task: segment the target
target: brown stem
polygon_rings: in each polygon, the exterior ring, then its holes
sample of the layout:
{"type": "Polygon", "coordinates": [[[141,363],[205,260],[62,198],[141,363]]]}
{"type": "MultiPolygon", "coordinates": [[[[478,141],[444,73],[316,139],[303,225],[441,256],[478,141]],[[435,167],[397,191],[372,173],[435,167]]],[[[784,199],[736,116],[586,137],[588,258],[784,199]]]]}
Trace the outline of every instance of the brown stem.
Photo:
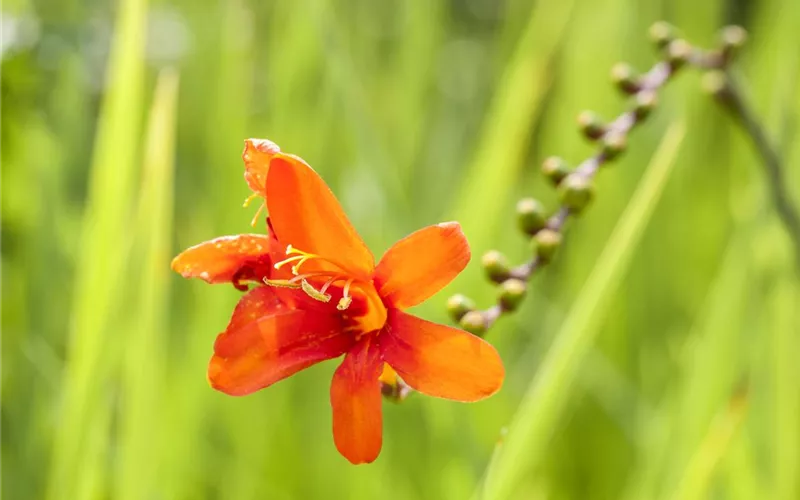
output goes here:
{"type": "Polygon", "coordinates": [[[748,136],[760,157],[767,176],[768,184],[772,199],[785,228],[793,243],[795,252],[795,259],[798,272],[800,272],[800,216],[797,208],[793,203],[789,194],[780,156],[777,151],[770,143],[765,131],[730,72],[726,72],[724,86],[719,95],[719,101],[731,114],[748,136]]]}

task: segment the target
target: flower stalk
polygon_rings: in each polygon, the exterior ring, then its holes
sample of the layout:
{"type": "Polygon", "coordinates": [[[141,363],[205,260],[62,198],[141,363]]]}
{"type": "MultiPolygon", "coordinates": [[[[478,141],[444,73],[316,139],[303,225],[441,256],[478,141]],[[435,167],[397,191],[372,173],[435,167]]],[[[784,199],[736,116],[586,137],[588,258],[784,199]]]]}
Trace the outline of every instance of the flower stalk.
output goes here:
{"type": "Polygon", "coordinates": [[[543,174],[559,192],[560,206],[542,223],[544,208],[540,202],[532,198],[522,199],[517,206],[518,224],[523,234],[531,238],[532,259],[509,268],[504,255],[495,249],[487,253],[482,260],[488,279],[500,287],[497,302],[486,310],[465,309],[465,304],[473,303],[461,294],[458,301],[447,302],[452,319],[463,328],[478,335],[483,335],[502,316],[517,309],[527,283],[540,268],[552,261],[561,243],[566,222],[586,209],[594,196],[593,181],[602,166],[617,159],[625,151],[630,132],[642,123],[657,106],[659,92],[682,68],[689,67],[707,71],[706,86],[734,116],[751,138],[763,161],[776,207],[796,247],[797,263],[800,270],[800,217],[786,190],[780,159],[729,73],[729,66],[746,39],[746,32],[738,26],[729,26],[722,30],[720,47],[710,50],[700,49],[677,37],[675,29],[665,22],[657,22],[650,28],[650,38],[661,53],[661,59],[640,76],[628,63],[619,63],[612,68],[611,80],[622,93],[630,97],[631,106],[607,124],[593,111],[582,111],[577,118],[580,133],[598,145],[596,153],[583,161],[572,170],[563,159],[554,156],[546,159],[541,168],[543,174]],[[508,300],[509,288],[515,290],[515,301],[508,300]]]}

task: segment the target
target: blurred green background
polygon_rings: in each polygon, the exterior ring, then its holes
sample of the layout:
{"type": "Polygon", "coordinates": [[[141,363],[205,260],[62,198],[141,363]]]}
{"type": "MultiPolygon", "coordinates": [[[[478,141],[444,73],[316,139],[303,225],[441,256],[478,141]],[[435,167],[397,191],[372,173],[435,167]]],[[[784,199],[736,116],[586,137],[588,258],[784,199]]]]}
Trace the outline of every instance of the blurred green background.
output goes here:
{"type": "MultiPolygon", "coordinates": [[[[476,258],[448,292],[460,291],[489,306],[496,292],[483,280],[478,256],[497,247],[517,263],[530,254],[528,243],[515,231],[514,202],[533,194],[555,209],[556,197],[537,170],[542,159],[555,153],[577,163],[593,150],[575,131],[574,116],[587,107],[611,118],[626,107],[606,76],[614,62],[625,59],[644,71],[657,59],[646,31],[659,18],[680,26],[689,41],[710,47],[723,24],[741,23],[752,35],[735,68],[784,159],[795,200],[800,192],[800,3],[795,0],[619,0],[284,1],[4,0],[2,8],[2,493],[3,499],[199,499],[380,498],[467,499],[481,491],[487,498],[554,499],[797,499],[800,476],[800,291],[789,242],[774,212],[759,163],[746,139],[712,100],[699,91],[700,74],[688,70],[665,88],[654,116],[633,134],[625,157],[598,175],[596,201],[582,217],[570,223],[564,248],[552,265],[536,276],[522,311],[503,319],[487,334],[507,363],[507,380],[500,394],[470,406],[413,395],[401,404],[385,403],[384,452],[373,465],[354,467],[339,455],[332,443],[328,389],[335,362],[324,363],[247,398],[230,398],[210,389],[204,377],[214,338],[223,329],[240,294],[231,287],[184,280],[168,269],[178,250],[218,235],[251,232],[240,155],[246,137],[266,137],[310,162],[329,183],[365,239],[378,255],[397,239],[424,225],[457,218],[463,225],[476,258]]],[[[446,291],[415,311],[430,320],[445,321],[446,291]]]]}

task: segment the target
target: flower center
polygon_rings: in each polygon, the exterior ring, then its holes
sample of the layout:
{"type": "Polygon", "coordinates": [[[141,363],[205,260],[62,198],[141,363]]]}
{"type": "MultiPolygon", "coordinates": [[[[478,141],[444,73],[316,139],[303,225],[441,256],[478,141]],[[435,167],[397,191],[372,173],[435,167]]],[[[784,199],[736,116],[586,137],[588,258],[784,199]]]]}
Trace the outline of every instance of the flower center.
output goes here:
{"type": "Polygon", "coordinates": [[[265,284],[272,286],[302,289],[308,296],[316,300],[328,303],[331,299],[331,295],[327,291],[335,282],[344,282],[342,296],[337,305],[337,309],[341,311],[347,310],[352,302],[351,288],[354,283],[358,284],[355,278],[350,277],[340,266],[330,260],[315,254],[308,253],[288,245],[285,252],[287,258],[273,265],[276,270],[291,263],[291,271],[294,277],[287,279],[264,279],[265,284]],[[339,268],[341,272],[323,271],[300,273],[300,269],[307,261],[320,260],[339,268]],[[311,278],[328,278],[321,287],[316,288],[307,280],[311,278]]]}

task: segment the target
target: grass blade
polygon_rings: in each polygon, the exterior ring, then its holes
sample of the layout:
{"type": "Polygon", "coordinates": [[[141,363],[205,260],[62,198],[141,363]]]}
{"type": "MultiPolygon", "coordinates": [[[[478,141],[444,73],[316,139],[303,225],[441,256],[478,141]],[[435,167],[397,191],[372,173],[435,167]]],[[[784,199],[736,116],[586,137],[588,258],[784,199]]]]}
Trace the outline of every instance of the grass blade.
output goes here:
{"type": "Polygon", "coordinates": [[[739,390],[731,398],[726,408],[722,409],[713,419],[706,435],[699,445],[688,464],[684,474],[672,498],[676,500],[685,500],[707,498],[708,489],[714,473],[718,465],[727,452],[732,440],[739,430],[746,415],[748,401],[746,390],[739,390]]]}
{"type": "Polygon", "coordinates": [[[88,496],[97,495],[104,476],[101,450],[108,449],[104,439],[88,439],[110,423],[108,415],[112,408],[105,399],[113,353],[105,344],[121,288],[118,284],[125,258],[119,244],[124,238],[127,218],[132,195],[131,178],[134,172],[140,126],[140,112],[143,79],[146,0],[123,0],[120,5],[107,77],[108,88],[99,121],[90,175],[88,199],[82,222],[81,249],[76,265],[67,362],[64,377],[63,414],[55,434],[52,467],[47,496],[52,499],[78,499],[77,484],[81,476],[91,478],[90,485],[80,489],[88,496]]]}
{"type": "Polygon", "coordinates": [[[563,34],[573,7],[573,1],[540,3],[530,14],[530,18],[497,89],[483,126],[484,131],[476,150],[474,160],[465,174],[465,181],[461,188],[453,210],[453,219],[461,221],[472,245],[477,247],[484,246],[504,205],[495,201],[505,199],[514,182],[518,170],[523,163],[533,121],[550,81],[549,65],[563,34]]]}
{"type": "Polygon", "coordinates": [[[142,262],[136,262],[140,281],[132,301],[136,306],[135,328],[130,329],[124,351],[123,368],[123,387],[126,411],[121,426],[120,468],[115,498],[131,500],[150,497],[156,492],[154,476],[158,466],[157,460],[160,455],[152,453],[153,443],[159,443],[160,430],[158,408],[162,408],[159,389],[162,385],[164,328],[167,310],[169,273],[172,229],[175,125],[178,88],[178,74],[168,68],[160,73],[150,114],[143,167],[143,180],[139,202],[134,249],[134,256],[142,255],[142,262]]]}

